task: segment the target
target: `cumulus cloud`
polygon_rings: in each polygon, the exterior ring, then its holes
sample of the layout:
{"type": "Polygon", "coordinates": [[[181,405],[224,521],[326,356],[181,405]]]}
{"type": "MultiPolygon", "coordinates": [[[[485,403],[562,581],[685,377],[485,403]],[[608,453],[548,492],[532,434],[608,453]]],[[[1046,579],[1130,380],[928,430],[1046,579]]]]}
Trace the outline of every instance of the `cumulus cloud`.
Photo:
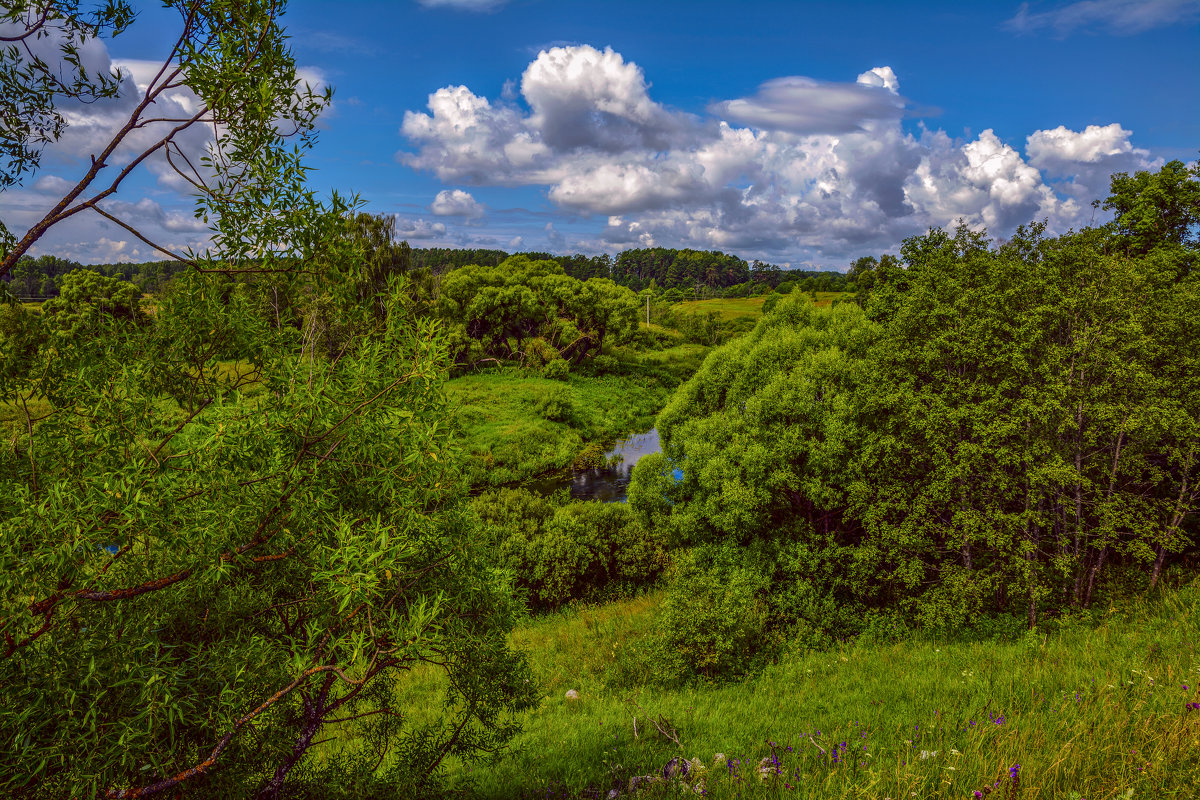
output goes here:
{"type": "Polygon", "coordinates": [[[1082,165],[1104,164],[1106,169],[1110,167],[1143,165],[1149,155],[1148,151],[1134,148],[1130,140],[1132,132],[1123,128],[1117,122],[1106,126],[1090,125],[1081,132],[1072,131],[1063,126],[1048,130],[1036,131],[1027,138],[1026,151],[1032,165],[1056,174],[1062,174],[1073,171],[1082,165]]]}
{"type": "Polygon", "coordinates": [[[1007,21],[1006,28],[1023,33],[1050,28],[1061,37],[1077,30],[1098,29],[1120,35],[1131,35],[1155,28],[1192,21],[1200,16],[1200,0],[1081,0],[1046,11],[1031,12],[1029,3],[1022,3],[1014,17],[1007,21]]]}
{"type": "Polygon", "coordinates": [[[557,47],[541,51],[522,76],[521,93],[534,112],[527,125],[539,132],[545,144],[556,150],[591,148],[611,152],[621,152],[636,148],[658,150],[678,146],[681,137],[691,133],[693,121],[683,114],[670,111],[650,99],[642,69],[610,48],[600,51],[588,45],[557,47]]]}
{"type": "Polygon", "coordinates": [[[422,218],[413,219],[396,214],[396,221],[395,230],[397,238],[404,240],[426,240],[444,237],[447,233],[447,229],[444,223],[438,222],[431,223],[422,218]]]}
{"type": "Polygon", "coordinates": [[[778,130],[801,134],[824,133],[841,133],[864,129],[870,122],[897,119],[903,114],[905,102],[898,94],[899,82],[889,66],[862,73],[855,83],[840,83],[821,81],[806,77],[790,77],[778,78],[764,83],[753,97],[720,102],[709,107],[711,112],[726,119],[766,130],[778,130]]]}
{"type": "Polygon", "coordinates": [[[438,193],[430,207],[432,213],[439,216],[456,216],[475,219],[483,215],[484,207],[469,193],[462,190],[443,190],[438,193]]]}
{"type": "MultiPolygon", "coordinates": [[[[610,248],[664,245],[732,250],[751,257],[834,265],[865,252],[892,249],[905,237],[962,220],[1002,237],[1031,219],[1047,219],[1053,231],[1080,225],[1091,198],[1103,196],[1109,171],[1147,167],[1147,152],[1133,147],[1130,132],[1116,124],[1075,131],[1062,128],[1030,133],[1023,152],[990,129],[964,140],[936,130],[906,131],[901,123],[907,102],[900,94],[900,81],[890,67],[878,66],[861,73],[853,83],[788,77],[765,83],[753,97],[713,104],[705,118],[683,114],[654,101],[643,70],[614,51],[574,44],[542,50],[523,73],[519,89],[493,102],[463,86],[444,87],[429,96],[428,113],[408,111],[401,131],[415,149],[397,154],[402,162],[460,184],[543,186],[551,203],[568,212],[606,219],[595,239],[571,239],[551,225],[543,233],[552,246],[610,248]]],[[[469,194],[447,189],[431,209],[456,207],[469,194]]]]}

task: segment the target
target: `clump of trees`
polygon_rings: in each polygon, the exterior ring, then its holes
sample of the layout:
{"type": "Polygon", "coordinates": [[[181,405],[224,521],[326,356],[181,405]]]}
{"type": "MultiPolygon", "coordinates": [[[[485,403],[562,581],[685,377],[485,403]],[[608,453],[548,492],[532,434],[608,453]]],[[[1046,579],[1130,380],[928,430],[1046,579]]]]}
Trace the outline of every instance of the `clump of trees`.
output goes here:
{"type": "Polygon", "coordinates": [[[638,299],[634,293],[603,277],[581,281],[566,274],[557,261],[534,261],[525,256],[512,256],[493,269],[471,264],[445,275],[439,287],[436,314],[448,324],[454,361],[458,366],[472,366],[485,362],[517,362],[537,369],[559,360],[574,364],[599,354],[606,344],[619,344],[629,339],[637,329],[638,299]]]}
{"type": "MultiPolygon", "coordinates": [[[[1117,211],[1113,224],[1054,237],[1034,223],[1000,245],[962,225],[953,234],[938,230],[905,241],[899,257],[855,265],[868,294],[863,302],[817,311],[800,294],[780,303],[749,335],[714,351],[694,378],[680,389],[657,421],[666,454],[639,462],[629,499],[646,526],[664,527],[678,544],[693,548],[672,593],[703,593],[708,608],[739,586],[738,604],[756,623],[764,647],[778,629],[809,638],[859,634],[895,621],[933,631],[963,630],[997,615],[1020,618],[1029,626],[1092,605],[1112,570],[1153,589],[1171,559],[1195,551],[1200,490],[1200,368],[1194,344],[1200,334],[1200,281],[1194,268],[1200,248],[1200,166],[1172,162],[1157,173],[1115,176],[1106,206],[1117,211]],[[772,574],[771,580],[703,584],[700,563],[736,576],[754,560],[753,575],[772,574]]],[[[674,650],[719,646],[680,627],[674,650]]]]}

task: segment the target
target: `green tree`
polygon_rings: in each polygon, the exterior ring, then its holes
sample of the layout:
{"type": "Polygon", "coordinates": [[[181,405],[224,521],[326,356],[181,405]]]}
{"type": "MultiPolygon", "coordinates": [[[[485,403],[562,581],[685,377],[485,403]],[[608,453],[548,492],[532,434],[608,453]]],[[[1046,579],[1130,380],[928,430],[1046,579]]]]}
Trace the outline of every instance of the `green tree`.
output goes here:
{"type": "Polygon", "coordinates": [[[1177,160],[1166,163],[1158,172],[1140,171],[1131,176],[1126,173],[1115,173],[1111,179],[1111,193],[1102,205],[1105,210],[1114,210],[1115,218],[1113,224],[1118,232],[1127,242],[1131,253],[1144,254],[1157,247],[1169,246],[1182,247],[1195,251],[1200,248],[1200,161],[1190,165],[1177,160]]]}
{"type": "MultiPolygon", "coordinates": [[[[275,2],[179,1],[183,32],[130,120],[135,126],[163,86],[184,81],[200,99],[196,121],[220,122],[197,205],[214,229],[207,254],[179,254],[188,264],[148,318],[127,284],[73,272],[43,319],[51,337],[34,352],[5,326],[0,353],[19,352],[33,367],[17,380],[0,379],[0,403],[20,418],[0,456],[0,795],[37,797],[389,796],[432,793],[444,758],[495,751],[514,731],[509,714],[533,702],[528,670],[505,641],[516,612],[507,581],[488,564],[463,503],[445,396],[446,342],[435,323],[407,315],[400,282],[387,280],[387,316],[359,288],[376,274],[371,247],[346,230],[351,206],[337,197],[321,203],[306,186],[303,160],[323,98],[300,91],[275,2]],[[444,715],[416,728],[397,704],[397,677],[421,664],[446,674],[444,715]],[[310,754],[316,743],[333,738],[321,759],[310,754]]],[[[4,270],[48,228],[116,190],[123,174],[81,200],[116,151],[122,130],[60,205],[5,252],[4,270]]],[[[74,5],[47,3],[34,7],[74,16],[74,5]]],[[[4,81],[25,80],[8,62],[4,81]]],[[[169,133],[152,150],[170,146],[169,133]]]]}

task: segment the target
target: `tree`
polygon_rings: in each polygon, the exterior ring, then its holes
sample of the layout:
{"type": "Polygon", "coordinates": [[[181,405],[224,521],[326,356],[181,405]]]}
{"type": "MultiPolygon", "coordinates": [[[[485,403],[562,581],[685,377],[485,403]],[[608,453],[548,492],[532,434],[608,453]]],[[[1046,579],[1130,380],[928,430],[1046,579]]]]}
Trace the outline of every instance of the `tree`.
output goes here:
{"type": "MultiPolygon", "coordinates": [[[[528,670],[505,640],[516,613],[509,588],[477,548],[473,518],[464,510],[445,396],[446,342],[435,322],[409,317],[397,278],[359,289],[379,277],[370,247],[347,229],[353,205],[337,197],[321,203],[306,186],[303,160],[323,98],[300,90],[277,16],[283,4],[245,0],[177,0],[183,31],[131,117],[55,209],[3,253],[4,272],[48,229],[77,212],[109,213],[99,205],[150,154],[163,154],[197,180],[198,210],[212,225],[212,247],[203,254],[174,254],[188,263],[149,317],[127,284],[73,272],[40,323],[21,313],[1,325],[0,355],[17,354],[29,368],[13,375],[0,370],[0,405],[18,416],[0,456],[0,794],[39,797],[278,797],[285,793],[354,797],[431,793],[445,756],[470,758],[501,746],[514,730],[509,714],[533,702],[528,670]],[[198,112],[163,134],[95,191],[121,140],[142,123],[153,127],[152,98],[184,85],[196,95],[198,112]],[[444,716],[416,728],[396,703],[396,680],[422,663],[445,674],[444,716]],[[205,165],[179,164],[178,130],[205,121],[219,123],[205,165]],[[315,743],[333,738],[320,760],[310,756],[315,743]],[[378,293],[387,292],[387,315],[376,314],[378,293]]],[[[75,4],[19,3],[29,30],[58,26],[91,34],[75,4]]],[[[4,82],[37,85],[40,66],[0,62],[4,82]]],[[[15,176],[37,167],[30,150],[17,148],[15,176]]],[[[62,95],[39,95],[48,115],[62,95]]]]}
{"type": "Polygon", "coordinates": [[[1135,254],[1144,254],[1157,247],[1168,246],[1182,247],[1194,251],[1200,248],[1200,160],[1190,166],[1177,160],[1166,163],[1157,173],[1140,171],[1131,176],[1126,173],[1115,173],[1111,179],[1111,193],[1102,207],[1115,213],[1114,225],[1117,231],[1128,243],[1129,250],[1135,254]]]}

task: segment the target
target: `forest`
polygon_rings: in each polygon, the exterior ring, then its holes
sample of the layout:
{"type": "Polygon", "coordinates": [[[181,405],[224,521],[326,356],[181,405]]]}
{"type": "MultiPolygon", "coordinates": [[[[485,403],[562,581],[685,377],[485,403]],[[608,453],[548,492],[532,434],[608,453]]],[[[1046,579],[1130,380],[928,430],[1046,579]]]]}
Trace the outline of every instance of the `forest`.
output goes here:
{"type": "MultiPolygon", "coordinates": [[[[790,271],[715,251],[650,247],[604,256],[413,248],[396,236],[394,216],[368,213],[356,197],[316,195],[303,160],[332,95],[300,84],[275,2],[211,0],[186,5],[179,42],[146,101],[186,77],[219,159],[172,166],[195,185],[213,247],[156,264],[90,266],[30,253],[44,231],[100,204],[125,178],[100,159],[39,225],[0,237],[0,796],[36,798],[749,797],[1115,797],[1183,795],[1200,780],[1200,522],[1200,161],[1113,175],[1097,206],[1112,222],[1059,233],[1033,219],[1002,241],[965,223],[907,238],[895,253],[863,254],[842,273],[790,271]],[[663,447],[635,463],[626,502],[596,502],[540,486],[608,465],[614,441],[654,428],[663,447]]],[[[46,137],[68,123],[57,103],[105,96],[106,79],[0,58],[21,109],[0,159],[0,186],[36,171],[46,137]]],[[[115,1],[91,17],[51,4],[67,56],[90,37],[120,33],[135,20],[115,1]]]]}

